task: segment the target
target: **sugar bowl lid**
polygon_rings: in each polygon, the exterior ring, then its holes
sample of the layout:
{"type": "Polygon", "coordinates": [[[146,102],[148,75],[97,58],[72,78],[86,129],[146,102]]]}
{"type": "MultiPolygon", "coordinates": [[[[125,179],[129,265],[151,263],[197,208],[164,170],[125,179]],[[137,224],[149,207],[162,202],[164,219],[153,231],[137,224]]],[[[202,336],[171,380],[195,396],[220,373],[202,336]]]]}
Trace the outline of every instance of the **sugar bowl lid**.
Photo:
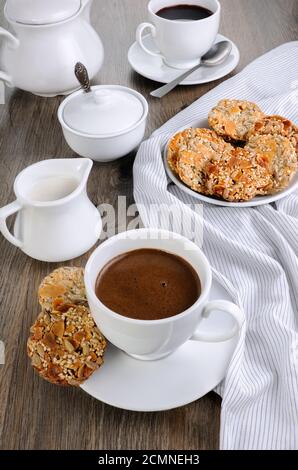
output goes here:
{"type": "Polygon", "coordinates": [[[146,114],[147,101],[138,92],[126,87],[115,85],[98,85],[91,88],[91,92],[79,91],[66,98],[62,116],[64,123],[74,131],[80,133],[95,136],[108,136],[117,135],[125,132],[139,123],[146,114]]]}
{"type": "Polygon", "coordinates": [[[34,25],[40,25],[51,24],[65,20],[76,14],[81,9],[81,0],[7,0],[5,12],[8,18],[18,23],[34,25]]]}

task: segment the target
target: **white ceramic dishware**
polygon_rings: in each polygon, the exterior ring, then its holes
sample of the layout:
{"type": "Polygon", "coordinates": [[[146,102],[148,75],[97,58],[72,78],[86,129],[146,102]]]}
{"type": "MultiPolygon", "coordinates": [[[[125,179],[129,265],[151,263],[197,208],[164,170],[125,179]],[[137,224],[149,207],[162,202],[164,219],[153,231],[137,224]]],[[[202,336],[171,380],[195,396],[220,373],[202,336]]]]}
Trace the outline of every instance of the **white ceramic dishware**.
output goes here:
{"type": "Polygon", "coordinates": [[[92,160],[80,159],[56,159],[42,161],[31,166],[22,171],[15,180],[14,189],[16,196],[16,201],[0,209],[0,230],[5,238],[11,243],[22,250],[27,255],[38,260],[48,262],[61,262],[76,258],[84,254],[96,243],[100,236],[102,228],[102,222],[99,212],[89,199],[86,190],[88,178],[93,164],[92,160]],[[17,213],[13,236],[7,226],[7,218],[17,213]]]}
{"type": "MultiPolygon", "coordinates": [[[[170,180],[180,189],[185,193],[199,201],[222,207],[233,207],[237,208],[256,207],[276,202],[295,192],[298,188],[298,171],[295,175],[287,188],[277,193],[262,196],[258,196],[248,201],[238,202],[232,202],[201,194],[193,190],[182,182],[174,172],[173,172],[168,163],[167,155],[168,143],[165,147],[163,157],[165,170],[170,180]]],[[[208,121],[202,121],[192,125],[193,127],[208,128],[208,121]]],[[[181,128],[177,132],[181,131],[185,128],[181,128]]]]}
{"type": "Polygon", "coordinates": [[[226,62],[226,61],[230,55],[232,48],[232,44],[228,41],[223,41],[218,43],[214,43],[211,49],[203,56],[202,56],[200,64],[199,64],[194,67],[182,73],[180,71],[176,78],[169,83],[150,92],[151,96],[161,99],[173,90],[179,85],[193,73],[203,66],[210,67],[215,67],[226,62]]]}
{"type": "Polygon", "coordinates": [[[97,325],[108,340],[118,348],[135,358],[142,360],[156,360],[168,356],[190,339],[198,341],[211,342],[218,342],[225,341],[233,337],[241,328],[244,321],[244,314],[236,304],[223,300],[208,302],[212,283],[212,273],[210,265],[203,253],[198,247],[183,236],[163,230],[153,229],[140,229],[123,233],[111,238],[100,246],[91,256],[85,269],[85,283],[87,296],[91,312],[97,325]],[[201,295],[194,305],[184,312],[176,316],[158,320],[137,320],[122,316],[106,307],[97,297],[95,291],[96,281],[99,273],[109,261],[121,254],[134,250],[145,248],[163,250],[182,257],[191,264],[198,274],[201,282],[201,295]],[[217,310],[227,313],[234,319],[229,331],[205,331],[199,328],[204,319],[217,310]]]}
{"type": "Polygon", "coordinates": [[[70,147],[80,156],[89,158],[99,162],[108,162],[123,157],[135,149],[142,141],[145,133],[148,110],[148,103],[141,94],[129,88],[116,85],[100,85],[91,87],[91,92],[87,93],[82,89],[66,98],[61,104],[58,111],[58,118],[62,127],[65,139],[70,147]]]}
{"type": "Polygon", "coordinates": [[[0,78],[10,86],[14,86],[41,96],[47,97],[70,93],[79,87],[73,72],[75,64],[79,61],[83,62],[88,69],[91,78],[93,78],[99,70],[103,62],[104,54],[102,42],[90,22],[90,11],[93,0],[35,0],[7,0],[4,11],[5,17],[15,33],[15,35],[0,27],[0,35],[3,42],[3,47],[0,57],[3,70],[0,73],[0,78]]]}
{"type": "MultiPolygon", "coordinates": [[[[115,407],[128,410],[142,412],[156,412],[184,406],[199,399],[214,389],[225,377],[231,360],[239,339],[239,333],[227,341],[215,343],[188,341],[172,354],[158,361],[141,361],[137,360],[110,344],[105,353],[105,361],[101,368],[92,375],[80,388],[96,399],[115,407]]],[[[205,320],[202,326],[207,331],[224,330],[228,331],[231,326],[232,318],[220,312],[213,312],[209,318],[205,320]]],[[[222,287],[220,283],[213,279],[210,295],[210,300],[222,299],[232,301],[231,295],[222,287]]]]}
{"type": "Polygon", "coordinates": [[[220,3],[216,0],[179,0],[179,5],[197,5],[209,9],[213,14],[205,19],[191,21],[169,20],[156,15],[160,10],[164,8],[177,5],[177,1],[173,0],[151,0],[148,5],[148,12],[150,22],[146,22],[139,25],[136,32],[136,41],[145,52],[149,55],[160,57],[168,66],[180,69],[189,69],[200,63],[200,58],[212,47],[219,29],[221,9],[220,3]],[[144,31],[149,29],[156,45],[158,50],[149,48],[143,40],[143,35],[144,31]]]}
{"type": "MultiPolygon", "coordinates": [[[[140,46],[137,42],[133,43],[128,52],[128,60],[133,70],[135,71],[144,77],[164,84],[171,82],[180,73],[175,68],[167,66],[159,56],[152,56],[147,54],[140,46]]],[[[212,68],[202,66],[193,73],[180,84],[185,86],[202,84],[217,80],[231,73],[238,65],[240,58],[239,48],[228,38],[218,33],[215,43],[225,40],[227,40],[231,43],[232,47],[231,55],[229,57],[224,63],[212,68]]],[[[155,47],[153,37],[150,34],[143,37],[143,41],[145,45],[152,49],[155,47]]]]}

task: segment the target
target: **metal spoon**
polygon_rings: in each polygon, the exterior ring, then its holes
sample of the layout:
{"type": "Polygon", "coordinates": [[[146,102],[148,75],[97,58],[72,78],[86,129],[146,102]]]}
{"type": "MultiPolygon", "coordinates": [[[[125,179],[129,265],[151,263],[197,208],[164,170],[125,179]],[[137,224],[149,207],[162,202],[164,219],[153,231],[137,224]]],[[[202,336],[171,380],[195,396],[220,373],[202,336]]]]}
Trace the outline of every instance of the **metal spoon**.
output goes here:
{"type": "Polygon", "coordinates": [[[91,92],[90,80],[89,77],[88,72],[86,68],[82,63],[78,62],[75,66],[75,74],[78,80],[82,87],[85,91],[87,93],[91,92]]]}
{"type": "Polygon", "coordinates": [[[177,86],[192,73],[202,66],[206,66],[210,67],[218,65],[223,63],[227,58],[230,54],[232,49],[232,44],[228,41],[221,41],[213,46],[201,59],[201,63],[180,75],[175,79],[169,83],[161,87],[150,93],[151,96],[158,98],[162,98],[171,91],[177,86]]]}

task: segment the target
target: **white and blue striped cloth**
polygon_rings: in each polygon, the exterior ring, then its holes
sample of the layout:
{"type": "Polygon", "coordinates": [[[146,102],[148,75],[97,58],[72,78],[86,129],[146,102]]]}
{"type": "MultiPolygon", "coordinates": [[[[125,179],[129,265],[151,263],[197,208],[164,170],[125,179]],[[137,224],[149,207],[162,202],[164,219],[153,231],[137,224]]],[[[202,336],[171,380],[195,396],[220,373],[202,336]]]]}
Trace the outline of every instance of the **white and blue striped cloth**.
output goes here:
{"type": "MultiPolygon", "coordinates": [[[[229,291],[234,299],[244,307],[248,328],[243,333],[230,365],[225,381],[220,387],[222,398],[220,449],[298,449],[298,196],[298,192],[272,205],[267,205],[256,208],[227,208],[204,204],[204,238],[203,249],[212,264],[216,277],[229,291]]],[[[134,165],[134,181],[135,199],[145,226],[151,223],[146,208],[151,204],[177,204],[187,213],[192,210],[186,205],[197,202],[176,187],[170,185],[162,162],[162,149],[169,138],[179,128],[193,125],[207,116],[210,109],[222,98],[236,98],[254,101],[268,114],[280,114],[298,122],[298,41],[285,44],[257,59],[236,76],[223,83],[176,116],[154,133],[151,138],[141,145],[134,165]]],[[[167,227],[161,216],[160,226],[167,227]]],[[[199,214],[192,214],[199,219],[199,214]]]]}

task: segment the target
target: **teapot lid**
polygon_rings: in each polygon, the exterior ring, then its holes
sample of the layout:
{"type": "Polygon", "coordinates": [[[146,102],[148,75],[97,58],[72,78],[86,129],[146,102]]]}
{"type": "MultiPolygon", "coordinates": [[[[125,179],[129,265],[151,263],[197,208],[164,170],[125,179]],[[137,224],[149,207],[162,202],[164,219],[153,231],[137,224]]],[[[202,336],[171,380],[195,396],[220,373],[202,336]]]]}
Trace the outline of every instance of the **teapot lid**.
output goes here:
{"type": "Polygon", "coordinates": [[[7,0],[6,7],[6,14],[8,18],[18,23],[34,25],[40,25],[51,24],[65,20],[76,14],[81,9],[81,0],[25,0],[7,0]]]}
{"type": "Polygon", "coordinates": [[[115,135],[124,132],[135,125],[141,120],[145,113],[145,109],[143,101],[143,97],[133,90],[122,86],[112,85],[107,86],[101,85],[92,87],[90,93],[80,91],[71,96],[66,99],[63,115],[63,119],[66,124],[75,131],[90,135],[103,136],[115,135]]]}

